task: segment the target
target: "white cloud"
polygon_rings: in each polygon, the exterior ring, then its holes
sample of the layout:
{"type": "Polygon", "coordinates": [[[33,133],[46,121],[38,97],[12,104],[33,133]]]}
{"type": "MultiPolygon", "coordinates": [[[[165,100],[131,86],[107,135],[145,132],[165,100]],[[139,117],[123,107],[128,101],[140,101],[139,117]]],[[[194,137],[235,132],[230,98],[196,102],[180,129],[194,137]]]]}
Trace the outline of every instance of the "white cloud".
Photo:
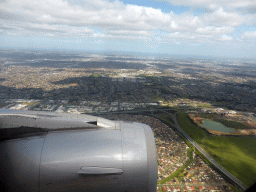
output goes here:
{"type": "Polygon", "coordinates": [[[107,36],[103,33],[97,33],[97,32],[92,35],[92,36],[96,38],[103,38],[107,36]]]}
{"type": "Polygon", "coordinates": [[[232,41],[233,39],[233,37],[226,35],[222,35],[219,39],[219,40],[224,41],[232,41]]]}
{"type": "Polygon", "coordinates": [[[12,22],[7,25],[3,23],[2,28],[6,28],[6,30],[10,32],[12,31],[16,33],[14,34],[27,35],[35,35],[40,36],[38,35],[45,36],[54,36],[54,34],[60,36],[87,36],[95,32],[91,29],[87,27],[81,27],[73,26],[62,24],[52,24],[42,23],[44,24],[38,23],[34,23],[30,22],[18,23],[12,22]]]}
{"type": "Polygon", "coordinates": [[[253,23],[253,16],[249,15],[245,15],[235,12],[227,12],[222,9],[224,8],[220,8],[211,13],[206,13],[202,15],[205,25],[206,24],[218,26],[227,26],[236,27],[240,26],[244,24],[251,24],[252,21],[253,23]]]}
{"type": "Polygon", "coordinates": [[[247,8],[256,7],[256,1],[254,0],[225,0],[227,1],[219,0],[155,0],[158,1],[165,1],[170,3],[174,5],[178,5],[195,7],[200,8],[207,8],[212,10],[217,9],[221,8],[219,7],[224,7],[225,9],[229,9],[229,10],[233,9],[242,8],[247,8]]]}
{"type": "Polygon", "coordinates": [[[15,21],[20,27],[29,23],[36,23],[44,28],[44,25],[52,25],[53,29],[57,25],[64,25],[88,27],[98,27],[107,30],[117,30],[143,31],[147,30],[151,31],[157,29],[172,31],[193,29],[202,24],[199,18],[190,14],[185,14],[178,16],[173,13],[164,13],[159,9],[155,9],[150,7],[146,7],[133,5],[125,5],[121,2],[117,1],[113,2],[100,0],[92,1],[87,0],[78,5],[75,1],[71,1],[57,0],[53,1],[47,0],[42,1],[26,0],[21,1],[19,0],[10,0],[2,6],[1,5],[0,11],[3,12],[2,20],[7,24],[15,21]]]}
{"type": "Polygon", "coordinates": [[[191,33],[193,32],[188,33],[184,32],[185,33],[176,32],[162,35],[163,41],[164,42],[174,42],[178,40],[180,42],[191,44],[191,45],[201,43],[213,44],[222,41],[226,41],[226,42],[234,40],[234,38],[233,37],[229,35],[225,35],[224,33],[219,32],[219,35],[217,32],[217,35],[211,31],[204,31],[201,33],[191,33]]]}
{"type": "Polygon", "coordinates": [[[165,40],[170,39],[168,40],[172,39],[176,39],[174,40],[180,39],[184,39],[182,40],[187,39],[195,39],[195,36],[194,35],[177,32],[173,32],[175,33],[171,33],[164,35],[163,36],[163,37],[165,40]]]}
{"type": "Polygon", "coordinates": [[[248,31],[246,32],[244,32],[244,34],[242,36],[243,39],[256,39],[256,31],[249,31],[251,32],[248,31]]]}
{"type": "Polygon", "coordinates": [[[197,28],[198,27],[199,27],[203,26],[203,22],[202,21],[198,16],[194,16],[193,14],[189,13],[183,13],[185,14],[177,15],[179,16],[175,15],[174,16],[174,22],[175,20],[177,27],[176,25],[176,29],[186,31],[191,31],[197,28]]]}
{"type": "Polygon", "coordinates": [[[126,36],[132,36],[130,35],[137,36],[153,36],[149,33],[151,32],[145,31],[137,31],[121,30],[116,31],[118,30],[114,30],[106,32],[111,35],[115,35],[126,36]]]}
{"type": "MultiPolygon", "coordinates": [[[[154,40],[159,41],[179,39],[179,42],[189,40],[195,43],[206,42],[212,42],[216,40],[232,40],[232,34],[237,26],[246,25],[251,25],[256,22],[256,16],[252,14],[246,14],[230,10],[226,10],[227,4],[219,0],[214,1],[212,0],[171,0],[170,2],[179,5],[196,6],[200,6],[208,8],[213,10],[197,16],[190,12],[177,15],[173,12],[167,13],[162,12],[161,9],[134,5],[125,5],[120,1],[86,0],[82,1],[70,0],[46,0],[42,1],[32,0],[9,0],[0,5],[0,20],[2,33],[26,35],[57,36],[70,36],[78,38],[113,39],[135,39],[151,41],[154,40]],[[164,31],[166,34],[155,34],[156,30],[164,31]],[[95,28],[99,28],[98,32],[95,28]]],[[[245,0],[246,1],[235,0],[231,2],[231,7],[241,8],[250,6],[253,1],[245,0]]]]}
{"type": "Polygon", "coordinates": [[[219,27],[209,26],[205,26],[207,27],[197,28],[196,32],[200,34],[209,34],[213,35],[228,34],[233,32],[236,30],[232,27],[219,27]]]}

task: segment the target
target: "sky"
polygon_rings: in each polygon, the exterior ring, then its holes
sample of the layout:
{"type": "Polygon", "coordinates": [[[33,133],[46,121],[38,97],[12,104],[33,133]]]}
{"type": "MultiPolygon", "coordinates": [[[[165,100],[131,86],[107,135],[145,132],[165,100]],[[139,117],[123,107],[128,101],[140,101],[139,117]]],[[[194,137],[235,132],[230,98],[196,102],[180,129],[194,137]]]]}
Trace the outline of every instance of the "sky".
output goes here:
{"type": "Polygon", "coordinates": [[[0,48],[4,49],[11,48],[19,48],[51,50],[107,51],[124,52],[132,52],[175,55],[198,56],[234,57],[249,58],[256,58],[256,0],[144,0],[29,0],[0,0],[0,48]]]}

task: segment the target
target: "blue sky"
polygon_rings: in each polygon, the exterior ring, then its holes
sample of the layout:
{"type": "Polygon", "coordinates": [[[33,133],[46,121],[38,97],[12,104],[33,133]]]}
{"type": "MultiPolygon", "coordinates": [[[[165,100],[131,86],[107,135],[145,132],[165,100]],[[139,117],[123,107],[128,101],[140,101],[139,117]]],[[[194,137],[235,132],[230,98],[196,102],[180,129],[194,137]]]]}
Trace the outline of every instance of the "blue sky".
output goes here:
{"type": "Polygon", "coordinates": [[[206,56],[229,57],[237,57],[256,58],[256,0],[230,0],[228,1],[218,0],[114,0],[46,0],[42,1],[36,0],[0,0],[0,48],[25,48],[34,49],[96,51],[113,51],[124,52],[128,51],[150,53],[163,53],[173,55],[206,56]]]}

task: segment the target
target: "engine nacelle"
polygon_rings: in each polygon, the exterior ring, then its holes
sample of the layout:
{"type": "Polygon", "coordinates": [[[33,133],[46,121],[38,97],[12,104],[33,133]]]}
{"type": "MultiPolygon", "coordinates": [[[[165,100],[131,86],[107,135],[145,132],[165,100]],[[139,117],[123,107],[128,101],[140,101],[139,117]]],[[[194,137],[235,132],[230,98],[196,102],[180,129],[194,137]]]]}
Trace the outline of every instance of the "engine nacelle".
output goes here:
{"type": "Polygon", "coordinates": [[[111,129],[99,127],[75,129],[49,130],[27,135],[21,137],[5,140],[0,142],[0,147],[1,151],[0,156],[0,179],[5,188],[4,191],[19,192],[35,191],[46,192],[68,192],[72,191],[77,192],[98,191],[143,192],[156,192],[157,170],[157,162],[155,142],[151,128],[145,124],[135,123],[118,122],[119,129],[111,129]]]}

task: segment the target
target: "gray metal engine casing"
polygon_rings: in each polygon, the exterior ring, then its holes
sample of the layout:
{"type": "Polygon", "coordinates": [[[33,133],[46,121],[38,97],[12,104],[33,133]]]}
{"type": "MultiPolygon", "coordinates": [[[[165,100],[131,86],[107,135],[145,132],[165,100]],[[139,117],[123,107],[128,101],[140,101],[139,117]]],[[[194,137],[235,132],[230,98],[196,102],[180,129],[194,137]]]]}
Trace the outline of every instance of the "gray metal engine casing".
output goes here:
{"type": "Polygon", "coordinates": [[[47,192],[70,192],[95,191],[146,192],[156,192],[157,170],[157,160],[155,143],[153,133],[150,127],[144,124],[134,123],[119,122],[119,129],[108,129],[99,127],[94,129],[60,130],[54,130],[44,133],[21,138],[8,140],[0,142],[0,147],[1,151],[0,156],[0,177],[1,181],[4,186],[5,191],[20,192],[34,191],[47,192]]]}

